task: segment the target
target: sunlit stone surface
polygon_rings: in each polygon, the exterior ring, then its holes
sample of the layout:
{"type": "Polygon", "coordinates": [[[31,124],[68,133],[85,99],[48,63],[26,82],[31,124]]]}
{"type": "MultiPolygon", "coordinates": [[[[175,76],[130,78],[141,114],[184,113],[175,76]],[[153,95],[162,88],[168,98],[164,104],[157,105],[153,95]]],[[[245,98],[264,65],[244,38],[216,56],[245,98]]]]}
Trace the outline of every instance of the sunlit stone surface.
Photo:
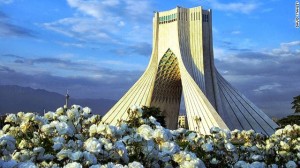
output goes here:
{"type": "Polygon", "coordinates": [[[183,92],[186,109],[189,129],[197,131],[203,134],[210,134],[210,128],[214,126],[222,128],[249,130],[250,129],[269,135],[272,134],[277,126],[269,117],[229,84],[218,72],[214,65],[212,30],[212,10],[203,10],[202,7],[188,8],[177,7],[169,11],[159,12],[155,12],[153,19],[153,46],[151,58],[148,66],[144,73],[140,78],[129,90],[109,111],[103,118],[104,122],[115,124],[121,119],[128,118],[127,109],[133,105],[145,106],[155,106],[160,107],[166,117],[167,127],[173,129],[177,127],[181,96],[183,92]]]}

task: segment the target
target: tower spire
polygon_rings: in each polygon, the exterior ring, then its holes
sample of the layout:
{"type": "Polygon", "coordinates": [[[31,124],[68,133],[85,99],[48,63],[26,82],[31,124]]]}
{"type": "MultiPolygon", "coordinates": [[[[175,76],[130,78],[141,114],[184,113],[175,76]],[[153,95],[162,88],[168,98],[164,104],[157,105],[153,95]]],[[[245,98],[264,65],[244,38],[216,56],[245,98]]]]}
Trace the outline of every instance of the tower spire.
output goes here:
{"type": "Polygon", "coordinates": [[[65,106],[64,104],[64,109],[67,110],[68,108],[68,102],[70,97],[69,94],[69,90],[67,88],[67,92],[65,98],[66,96],[65,106]]]}
{"type": "Polygon", "coordinates": [[[127,109],[132,105],[160,107],[166,120],[166,126],[171,129],[176,129],[180,107],[181,96],[183,92],[189,129],[196,131],[202,134],[210,134],[210,127],[216,127],[234,130],[235,129],[252,129],[258,132],[262,132],[269,135],[273,134],[278,125],[269,118],[269,117],[234,88],[222,77],[215,67],[214,63],[212,29],[212,10],[204,10],[200,5],[199,7],[189,8],[178,7],[170,10],[156,13],[153,18],[153,47],[151,57],[147,68],[141,77],[133,86],[103,117],[102,121],[116,126],[118,119],[128,119],[127,109]]]}

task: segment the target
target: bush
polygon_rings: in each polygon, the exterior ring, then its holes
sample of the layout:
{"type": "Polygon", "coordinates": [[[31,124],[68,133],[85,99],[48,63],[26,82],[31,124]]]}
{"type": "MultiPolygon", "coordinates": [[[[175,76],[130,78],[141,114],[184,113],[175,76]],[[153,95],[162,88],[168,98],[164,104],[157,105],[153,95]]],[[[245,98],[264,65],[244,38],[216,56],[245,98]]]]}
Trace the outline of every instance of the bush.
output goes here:
{"type": "MultiPolygon", "coordinates": [[[[74,167],[78,168],[83,167],[158,167],[248,167],[276,167],[280,166],[291,167],[299,167],[300,153],[300,126],[296,125],[289,125],[282,129],[277,130],[273,135],[269,137],[255,132],[253,130],[243,131],[236,130],[232,131],[225,130],[215,127],[211,128],[211,135],[201,135],[196,132],[187,130],[182,128],[175,130],[171,130],[164,128],[158,120],[147,112],[150,108],[145,107],[141,108],[134,106],[128,111],[129,119],[125,121],[120,121],[117,126],[114,126],[103,123],[99,115],[92,115],[90,108],[74,105],[66,111],[59,107],[55,112],[49,112],[41,116],[31,113],[26,113],[20,112],[16,114],[11,114],[6,117],[4,126],[0,132],[0,167],[74,167]]],[[[154,111],[151,107],[150,111],[154,111]]]]}

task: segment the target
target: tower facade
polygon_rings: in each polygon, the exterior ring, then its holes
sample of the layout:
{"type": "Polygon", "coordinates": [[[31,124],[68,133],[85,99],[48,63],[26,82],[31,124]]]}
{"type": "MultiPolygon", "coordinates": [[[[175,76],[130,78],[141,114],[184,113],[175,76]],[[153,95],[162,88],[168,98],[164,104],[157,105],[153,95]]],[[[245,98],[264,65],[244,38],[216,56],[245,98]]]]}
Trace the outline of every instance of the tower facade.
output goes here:
{"type": "Polygon", "coordinates": [[[177,126],[180,104],[182,93],[184,98],[186,109],[189,129],[197,131],[203,134],[208,134],[211,127],[216,126],[221,128],[250,130],[251,129],[268,135],[272,134],[277,126],[269,117],[229,84],[218,72],[214,65],[212,30],[212,10],[204,10],[201,6],[193,8],[185,8],[177,7],[171,10],[162,12],[155,12],[153,19],[153,42],[151,58],[146,70],[140,78],[129,90],[108,112],[103,118],[104,122],[116,124],[119,119],[127,119],[127,109],[133,105],[142,105],[160,107],[166,117],[166,123],[168,128],[175,129],[177,126]]]}

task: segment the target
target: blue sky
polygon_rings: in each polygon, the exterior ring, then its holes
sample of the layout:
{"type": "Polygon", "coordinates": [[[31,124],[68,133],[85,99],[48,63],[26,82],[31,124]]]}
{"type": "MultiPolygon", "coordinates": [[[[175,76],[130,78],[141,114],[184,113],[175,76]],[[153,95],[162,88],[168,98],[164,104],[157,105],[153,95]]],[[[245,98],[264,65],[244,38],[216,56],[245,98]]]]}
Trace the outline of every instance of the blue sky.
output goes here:
{"type": "Polygon", "coordinates": [[[292,97],[300,94],[300,29],[295,28],[295,0],[268,0],[264,1],[256,0],[229,1],[225,0],[174,0],[170,1],[152,0],[57,0],[50,1],[32,0],[0,0],[0,84],[12,84],[44,89],[64,94],[66,89],[70,90],[71,96],[79,98],[100,98],[119,99],[140,76],[147,66],[151,54],[152,36],[152,23],[153,11],[162,11],[172,9],[178,6],[187,7],[202,6],[207,9],[213,9],[213,26],[214,48],[216,66],[226,79],[271,116],[282,116],[291,112],[291,105],[292,97]]]}

